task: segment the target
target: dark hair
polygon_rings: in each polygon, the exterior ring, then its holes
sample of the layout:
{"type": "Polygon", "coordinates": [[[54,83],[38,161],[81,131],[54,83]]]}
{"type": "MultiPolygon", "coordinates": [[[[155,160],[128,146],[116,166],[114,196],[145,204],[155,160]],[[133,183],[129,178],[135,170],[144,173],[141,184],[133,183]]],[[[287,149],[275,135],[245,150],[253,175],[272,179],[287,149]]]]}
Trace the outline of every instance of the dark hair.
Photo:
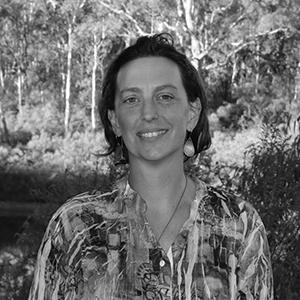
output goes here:
{"type": "MultiPolygon", "coordinates": [[[[198,98],[200,99],[202,108],[200,116],[195,128],[189,135],[193,142],[195,149],[195,156],[201,152],[208,149],[211,143],[207,113],[207,99],[202,80],[198,72],[184,54],[177,51],[174,46],[174,42],[172,36],[167,33],[162,33],[151,36],[143,36],[137,39],[136,43],[122,51],[110,65],[107,70],[104,79],[102,87],[102,92],[98,107],[99,109],[100,117],[104,127],[104,131],[106,139],[109,145],[106,155],[113,153],[121,143],[121,139],[115,135],[110,121],[108,115],[108,110],[114,110],[115,97],[117,76],[119,71],[125,64],[138,58],[155,56],[167,58],[172,61],[178,66],[183,84],[188,97],[188,102],[193,102],[198,98]]],[[[123,145],[125,152],[125,159],[128,163],[128,157],[127,150],[123,145]]]]}

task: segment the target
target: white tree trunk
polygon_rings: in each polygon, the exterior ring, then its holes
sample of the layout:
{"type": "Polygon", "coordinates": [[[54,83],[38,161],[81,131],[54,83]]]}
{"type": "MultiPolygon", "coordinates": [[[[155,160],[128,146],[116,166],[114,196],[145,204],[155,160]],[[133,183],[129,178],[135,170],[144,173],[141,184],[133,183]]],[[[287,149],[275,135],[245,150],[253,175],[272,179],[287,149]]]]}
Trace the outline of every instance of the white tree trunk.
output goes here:
{"type": "Polygon", "coordinates": [[[187,28],[191,31],[193,31],[194,30],[192,14],[193,14],[194,1],[192,0],[182,0],[182,2],[184,10],[185,19],[187,28]]]}
{"type": "Polygon", "coordinates": [[[43,103],[45,103],[44,92],[43,88],[42,87],[40,91],[41,101],[43,103]]]}
{"type": "Polygon", "coordinates": [[[20,68],[21,67],[18,67],[17,74],[17,84],[18,98],[18,102],[19,116],[23,117],[22,116],[23,111],[22,106],[22,80],[23,82],[22,78],[22,74],[20,68]]]}
{"type": "Polygon", "coordinates": [[[194,14],[194,0],[181,0],[181,2],[177,0],[177,12],[179,17],[184,17],[186,27],[190,36],[191,42],[190,46],[191,52],[191,61],[195,68],[198,69],[198,65],[199,63],[198,59],[200,55],[200,48],[199,41],[196,36],[195,34],[194,21],[193,22],[194,14]]]}
{"type": "Polygon", "coordinates": [[[260,47],[259,40],[256,45],[256,62],[257,66],[255,78],[255,94],[258,94],[258,88],[260,76],[260,47]]]}
{"type": "MultiPolygon", "coordinates": [[[[62,102],[64,98],[65,100],[65,93],[66,79],[66,75],[62,70],[61,75],[61,87],[60,94],[61,100],[62,102]]],[[[62,107],[61,105],[60,107],[62,107]]]]}
{"type": "Polygon", "coordinates": [[[235,56],[234,54],[232,58],[233,60],[232,74],[231,79],[231,85],[234,86],[236,85],[236,80],[238,73],[237,58],[236,54],[235,56]]]}
{"type": "Polygon", "coordinates": [[[3,94],[5,90],[4,89],[4,76],[2,68],[0,68],[0,85],[3,92],[3,94]]]}
{"type": "Polygon", "coordinates": [[[295,79],[295,83],[294,92],[293,102],[297,103],[297,100],[300,100],[300,63],[299,61],[297,68],[295,79]]]}
{"type": "Polygon", "coordinates": [[[91,112],[91,116],[92,130],[94,131],[96,128],[96,73],[98,64],[97,45],[97,37],[95,33],[94,33],[93,39],[94,38],[93,61],[92,76],[92,95],[91,112]]]}
{"type": "Polygon", "coordinates": [[[71,76],[71,70],[72,50],[72,24],[69,24],[68,31],[68,44],[67,63],[67,73],[65,89],[65,118],[64,123],[65,131],[65,135],[67,135],[69,131],[70,111],[70,96],[71,76]]]}
{"type": "Polygon", "coordinates": [[[0,67],[0,84],[2,92],[1,94],[0,101],[0,118],[2,123],[4,136],[4,141],[9,144],[9,134],[6,121],[5,116],[3,109],[3,101],[5,93],[4,80],[4,76],[3,71],[0,67]]]}

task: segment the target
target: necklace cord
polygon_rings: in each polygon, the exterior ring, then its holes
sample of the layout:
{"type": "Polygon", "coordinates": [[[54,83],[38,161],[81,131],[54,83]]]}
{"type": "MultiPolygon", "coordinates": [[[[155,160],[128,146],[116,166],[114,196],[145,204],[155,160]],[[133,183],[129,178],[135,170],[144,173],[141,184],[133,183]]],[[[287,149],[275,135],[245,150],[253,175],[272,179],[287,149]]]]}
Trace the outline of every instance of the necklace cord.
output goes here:
{"type": "Polygon", "coordinates": [[[163,229],[157,241],[159,242],[161,238],[171,222],[182,200],[186,190],[187,186],[187,180],[188,182],[186,175],[185,177],[186,181],[185,182],[185,186],[181,195],[171,216],[167,223],[163,229]]]}

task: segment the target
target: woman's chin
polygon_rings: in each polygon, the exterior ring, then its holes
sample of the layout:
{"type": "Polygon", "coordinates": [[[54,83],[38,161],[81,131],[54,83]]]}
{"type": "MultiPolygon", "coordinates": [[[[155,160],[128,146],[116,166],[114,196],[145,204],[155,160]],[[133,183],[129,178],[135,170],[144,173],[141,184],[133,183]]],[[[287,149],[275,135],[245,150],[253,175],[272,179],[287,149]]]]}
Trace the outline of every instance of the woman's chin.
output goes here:
{"type": "Polygon", "coordinates": [[[154,149],[151,149],[151,151],[142,151],[137,155],[132,155],[132,158],[146,161],[155,163],[156,162],[161,162],[164,160],[168,160],[173,159],[171,158],[175,156],[176,151],[170,151],[172,150],[167,151],[166,149],[158,150],[154,151],[154,149]]]}

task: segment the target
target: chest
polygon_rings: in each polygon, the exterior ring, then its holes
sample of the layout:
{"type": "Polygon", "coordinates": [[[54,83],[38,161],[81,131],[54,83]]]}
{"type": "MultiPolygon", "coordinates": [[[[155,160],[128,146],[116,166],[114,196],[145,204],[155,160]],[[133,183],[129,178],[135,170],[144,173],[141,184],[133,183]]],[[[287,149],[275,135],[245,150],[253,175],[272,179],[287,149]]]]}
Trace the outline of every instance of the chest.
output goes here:
{"type": "MultiPolygon", "coordinates": [[[[170,299],[171,295],[178,299],[188,299],[187,295],[195,293],[203,294],[209,288],[211,294],[222,295],[222,298],[211,298],[215,299],[229,299],[229,278],[236,272],[239,248],[242,242],[237,224],[233,224],[230,220],[221,220],[198,219],[189,223],[178,232],[167,254],[157,240],[150,225],[137,218],[119,222],[113,222],[107,221],[105,225],[88,236],[83,248],[81,265],[84,281],[87,286],[99,286],[99,281],[104,282],[109,291],[116,291],[123,300],[129,295],[145,297],[139,299],[170,299]],[[91,285],[91,280],[98,282],[91,285]]],[[[202,299],[201,297],[191,299],[202,299]]]]}

